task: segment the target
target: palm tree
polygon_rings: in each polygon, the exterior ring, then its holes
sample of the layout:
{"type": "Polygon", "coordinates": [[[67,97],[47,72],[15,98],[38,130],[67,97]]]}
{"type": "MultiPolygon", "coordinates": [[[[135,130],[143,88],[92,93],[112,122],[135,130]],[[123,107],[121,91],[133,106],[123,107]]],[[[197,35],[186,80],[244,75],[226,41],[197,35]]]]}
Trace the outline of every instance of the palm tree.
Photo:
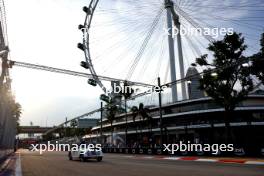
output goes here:
{"type": "Polygon", "coordinates": [[[127,120],[127,99],[129,99],[132,95],[134,92],[134,90],[128,85],[127,81],[125,81],[123,87],[122,96],[124,97],[125,103],[125,117],[126,123],[125,138],[125,144],[127,147],[127,133],[128,129],[127,120]]]}
{"type": "Polygon", "coordinates": [[[140,128],[142,134],[142,119],[144,122],[147,118],[147,123],[150,124],[151,128],[148,129],[152,130],[152,118],[149,114],[149,109],[143,106],[145,105],[142,102],[141,104],[140,102],[139,107],[135,106],[133,106],[131,110],[132,110],[133,114],[133,120],[135,123],[135,119],[138,114],[140,117],[140,118],[141,123],[140,128]]]}
{"type": "Polygon", "coordinates": [[[115,118],[115,116],[118,110],[118,108],[115,104],[114,105],[112,100],[111,99],[108,104],[106,106],[106,117],[109,122],[110,122],[111,126],[111,142],[113,145],[113,129],[112,125],[115,118]]]}
{"type": "Polygon", "coordinates": [[[148,138],[150,139],[152,130],[152,125],[153,119],[149,114],[150,111],[149,108],[144,107],[144,105],[145,104],[141,103],[139,105],[139,113],[143,120],[144,122],[146,119],[146,123],[149,128],[149,134],[148,138]]]}
{"type": "MultiPolygon", "coordinates": [[[[139,111],[137,106],[133,106],[131,109],[133,120],[134,124],[136,124],[135,122],[136,120],[136,116],[137,118],[138,114],[139,111]]],[[[138,141],[137,127],[137,124],[136,127],[136,141],[138,141]]]]}
{"type": "Polygon", "coordinates": [[[153,120],[152,116],[148,115],[147,120],[147,122],[149,126],[149,135],[152,136],[152,133],[151,135],[152,131],[152,128],[153,120]]]}

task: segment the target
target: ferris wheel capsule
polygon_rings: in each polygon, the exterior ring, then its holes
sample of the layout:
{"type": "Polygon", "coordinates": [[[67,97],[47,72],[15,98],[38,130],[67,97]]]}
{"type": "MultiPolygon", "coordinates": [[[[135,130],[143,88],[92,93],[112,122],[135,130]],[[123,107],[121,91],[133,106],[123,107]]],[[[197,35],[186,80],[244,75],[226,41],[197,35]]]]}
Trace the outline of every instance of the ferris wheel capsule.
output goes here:
{"type": "Polygon", "coordinates": [[[80,50],[84,51],[85,48],[83,44],[82,43],[78,43],[77,46],[80,50]]]}
{"type": "Polygon", "coordinates": [[[85,29],[84,25],[80,24],[79,26],[78,24],[78,29],[83,31],[85,29]]]}
{"type": "Polygon", "coordinates": [[[90,14],[91,11],[90,10],[87,6],[84,6],[83,9],[83,11],[89,14],[90,14]]]}
{"type": "Polygon", "coordinates": [[[107,102],[110,102],[110,97],[106,96],[105,94],[101,94],[100,96],[100,100],[107,102]]]}
{"type": "Polygon", "coordinates": [[[87,62],[83,61],[81,61],[80,66],[86,69],[89,69],[89,64],[87,62]]]}
{"type": "Polygon", "coordinates": [[[96,80],[92,79],[88,79],[88,84],[92,85],[93,86],[97,86],[97,84],[96,80]]]}

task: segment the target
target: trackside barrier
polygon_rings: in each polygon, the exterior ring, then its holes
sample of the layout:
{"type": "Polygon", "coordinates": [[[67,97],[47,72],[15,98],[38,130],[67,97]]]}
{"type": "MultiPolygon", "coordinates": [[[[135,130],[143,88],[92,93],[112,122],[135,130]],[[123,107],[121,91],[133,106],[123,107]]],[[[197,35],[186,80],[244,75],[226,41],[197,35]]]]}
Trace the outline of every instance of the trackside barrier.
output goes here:
{"type": "MultiPolygon", "coordinates": [[[[163,149],[159,148],[102,148],[103,152],[106,153],[128,154],[136,154],[155,155],[166,155],[185,156],[239,156],[237,157],[249,156],[244,152],[237,152],[241,150],[236,150],[232,152],[224,152],[216,154],[213,154],[209,152],[200,151],[194,152],[182,152],[178,151],[173,154],[167,151],[163,151],[163,149]]],[[[258,155],[256,155],[254,156],[260,157],[264,157],[264,149],[261,149],[258,155]]]]}

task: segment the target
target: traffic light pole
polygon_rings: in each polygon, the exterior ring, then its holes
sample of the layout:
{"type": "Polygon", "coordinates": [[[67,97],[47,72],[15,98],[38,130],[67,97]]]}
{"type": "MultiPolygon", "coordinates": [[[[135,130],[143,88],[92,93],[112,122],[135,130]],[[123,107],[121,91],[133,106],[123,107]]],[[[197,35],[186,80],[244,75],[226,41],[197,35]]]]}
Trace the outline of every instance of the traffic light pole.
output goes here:
{"type": "Polygon", "coordinates": [[[160,81],[160,77],[158,77],[158,81],[159,93],[158,91],[159,97],[159,107],[160,121],[160,142],[162,148],[163,146],[163,131],[162,116],[162,97],[161,95],[162,89],[160,81]]]}
{"type": "Polygon", "coordinates": [[[126,118],[125,116],[126,123],[126,127],[125,136],[125,147],[127,147],[127,138],[128,126],[127,121],[128,123],[127,114],[127,100],[125,97],[125,114],[126,118]]]}

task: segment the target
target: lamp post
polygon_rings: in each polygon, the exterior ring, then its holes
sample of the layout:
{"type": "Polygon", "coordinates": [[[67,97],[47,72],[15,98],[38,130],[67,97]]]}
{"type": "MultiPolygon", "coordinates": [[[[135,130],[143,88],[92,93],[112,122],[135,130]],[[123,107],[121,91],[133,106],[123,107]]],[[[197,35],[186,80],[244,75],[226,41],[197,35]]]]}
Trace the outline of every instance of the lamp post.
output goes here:
{"type": "Polygon", "coordinates": [[[160,128],[160,142],[162,148],[163,145],[163,131],[162,116],[162,97],[161,95],[162,89],[160,81],[160,77],[158,77],[158,82],[159,92],[158,90],[159,98],[159,110],[160,120],[159,124],[160,128]]]}
{"type": "Polygon", "coordinates": [[[103,115],[103,103],[101,100],[101,104],[100,115],[100,138],[101,144],[103,144],[103,140],[102,129],[103,121],[102,123],[103,115]]]}

